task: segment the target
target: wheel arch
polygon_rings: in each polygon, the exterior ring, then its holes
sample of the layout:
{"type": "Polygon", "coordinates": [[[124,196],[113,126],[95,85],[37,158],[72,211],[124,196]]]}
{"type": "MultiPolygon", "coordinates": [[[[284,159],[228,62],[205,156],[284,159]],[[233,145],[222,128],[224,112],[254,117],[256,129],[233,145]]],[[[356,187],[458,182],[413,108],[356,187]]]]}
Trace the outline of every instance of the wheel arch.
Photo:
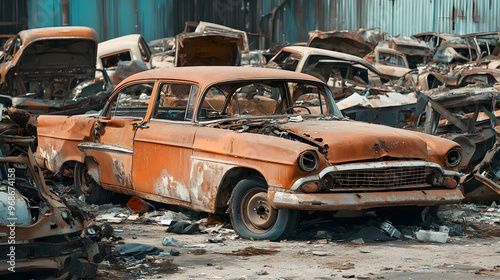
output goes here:
{"type": "Polygon", "coordinates": [[[233,167],[227,171],[224,175],[217,191],[215,209],[215,213],[224,213],[228,205],[231,195],[232,191],[238,182],[244,179],[251,177],[260,179],[267,183],[264,176],[260,172],[255,169],[246,167],[233,167]]]}
{"type": "Polygon", "coordinates": [[[97,182],[101,186],[99,169],[98,167],[99,165],[95,157],[91,156],[85,156],[83,164],[85,164],[87,167],[88,174],[91,175],[95,182],[97,182]]]}

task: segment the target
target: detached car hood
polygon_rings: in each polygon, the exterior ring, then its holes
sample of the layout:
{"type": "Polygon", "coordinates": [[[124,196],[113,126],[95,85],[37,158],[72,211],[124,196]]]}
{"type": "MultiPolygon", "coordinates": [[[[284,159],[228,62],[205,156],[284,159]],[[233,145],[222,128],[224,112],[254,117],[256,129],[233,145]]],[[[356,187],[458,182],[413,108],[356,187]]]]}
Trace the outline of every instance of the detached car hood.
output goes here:
{"type": "Polygon", "coordinates": [[[348,121],[325,121],[307,120],[303,122],[293,123],[288,123],[282,126],[297,133],[309,135],[312,138],[324,145],[328,145],[328,161],[334,164],[339,163],[345,163],[354,161],[371,160],[389,157],[393,158],[408,159],[408,155],[411,155],[411,159],[420,160],[424,160],[428,158],[427,144],[425,140],[414,133],[379,125],[348,121]]]}
{"type": "Polygon", "coordinates": [[[309,34],[310,38],[306,46],[335,51],[349,54],[354,55],[359,57],[363,57],[372,51],[377,46],[377,42],[369,42],[364,39],[360,36],[352,32],[340,31],[325,32],[319,31],[313,31],[309,34]]]}
{"type": "Polygon", "coordinates": [[[186,33],[178,35],[176,42],[177,42],[176,51],[176,67],[189,66],[238,66],[241,55],[239,48],[241,44],[241,38],[234,34],[228,33],[206,32],[204,33],[186,33]]]}

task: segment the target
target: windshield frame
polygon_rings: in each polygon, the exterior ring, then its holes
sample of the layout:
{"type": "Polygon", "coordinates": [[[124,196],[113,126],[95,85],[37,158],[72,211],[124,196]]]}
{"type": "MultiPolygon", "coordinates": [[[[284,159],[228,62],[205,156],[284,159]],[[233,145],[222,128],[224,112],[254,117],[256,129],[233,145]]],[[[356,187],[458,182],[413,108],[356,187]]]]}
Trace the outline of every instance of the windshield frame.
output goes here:
{"type": "MultiPolygon", "coordinates": [[[[254,83],[267,83],[276,82],[284,84],[287,83],[303,83],[316,86],[324,93],[325,97],[324,101],[328,103],[326,107],[331,109],[321,114],[309,115],[312,117],[333,116],[343,118],[343,115],[335,102],[332,94],[329,88],[325,83],[313,80],[295,79],[281,79],[271,78],[269,79],[249,79],[234,81],[228,81],[213,83],[209,84],[203,88],[203,90],[197,100],[192,121],[198,124],[205,124],[217,122],[224,122],[229,120],[248,119],[257,119],[282,118],[299,115],[300,114],[282,114],[284,113],[268,115],[247,115],[235,117],[231,117],[212,120],[200,120],[199,117],[203,102],[205,97],[211,88],[220,86],[226,84],[234,83],[236,85],[232,88],[238,88],[242,86],[254,83]]],[[[285,86],[286,90],[287,99],[291,100],[292,98],[287,86],[285,86]]],[[[304,117],[310,116],[306,114],[300,116],[304,117]]]]}

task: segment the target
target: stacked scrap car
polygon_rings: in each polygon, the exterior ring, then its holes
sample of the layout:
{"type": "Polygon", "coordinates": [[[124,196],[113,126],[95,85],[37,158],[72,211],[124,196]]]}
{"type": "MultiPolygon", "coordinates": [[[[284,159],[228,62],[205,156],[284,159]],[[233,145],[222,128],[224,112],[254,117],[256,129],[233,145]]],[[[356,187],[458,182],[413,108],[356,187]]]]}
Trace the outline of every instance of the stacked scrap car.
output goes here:
{"type": "Polygon", "coordinates": [[[0,278],[5,279],[50,279],[95,278],[97,266],[104,258],[103,250],[98,243],[100,239],[97,232],[87,229],[88,221],[86,215],[75,206],[70,206],[66,200],[56,195],[46,184],[41,170],[36,163],[30,148],[36,138],[29,135],[33,132],[30,123],[30,115],[20,110],[3,111],[3,119],[0,125],[1,134],[0,141],[0,278]]]}

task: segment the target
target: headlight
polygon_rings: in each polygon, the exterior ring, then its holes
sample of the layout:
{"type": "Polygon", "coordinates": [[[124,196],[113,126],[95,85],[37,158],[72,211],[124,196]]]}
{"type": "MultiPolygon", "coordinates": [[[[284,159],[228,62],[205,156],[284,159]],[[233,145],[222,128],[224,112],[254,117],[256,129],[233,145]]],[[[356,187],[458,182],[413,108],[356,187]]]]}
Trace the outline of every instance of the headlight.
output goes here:
{"type": "Polygon", "coordinates": [[[300,169],[306,172],[309,172],[317,169],[318,165],[318,157],[316,152],[311,150],[309,150],[300,154],[297,161],[298,165],[300,169]]]}
{"type": "Polygon", "coordinates": [[[455,167],[459,165],[461,161],[462,157],[462,149],[460,148],[453,148],[446,154],[445,163],[448,167],[455,167]]]}

